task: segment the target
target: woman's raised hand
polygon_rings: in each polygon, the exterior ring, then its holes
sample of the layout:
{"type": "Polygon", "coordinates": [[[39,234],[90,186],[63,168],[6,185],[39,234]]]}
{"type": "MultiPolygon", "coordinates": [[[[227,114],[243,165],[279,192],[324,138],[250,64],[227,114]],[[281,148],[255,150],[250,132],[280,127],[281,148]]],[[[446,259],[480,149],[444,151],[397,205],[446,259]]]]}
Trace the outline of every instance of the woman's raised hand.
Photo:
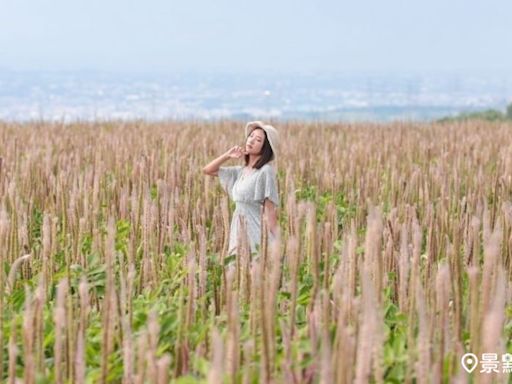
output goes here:
{"type": "Polygon", "coordinates": [[[237,159],[241,157],[246,153],[244,149],[241,147],[237,145],[238,146],[234,146],[227,151],[226,154],[229,158],[233,158],[237,159]]]}

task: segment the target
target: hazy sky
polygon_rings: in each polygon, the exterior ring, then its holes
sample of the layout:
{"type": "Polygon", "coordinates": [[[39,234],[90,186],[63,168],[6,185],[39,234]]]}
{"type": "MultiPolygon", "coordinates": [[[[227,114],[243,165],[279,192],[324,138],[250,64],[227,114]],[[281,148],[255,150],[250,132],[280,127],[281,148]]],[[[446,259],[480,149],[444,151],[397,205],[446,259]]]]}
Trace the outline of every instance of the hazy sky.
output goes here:
{"type": "Polygon", "coordinates": [[[331,0],[260,0],[256,1],[232,0],[152,0],[138,1],[122,0],[0,0],[0,68],[67,70],[83,69],[125,71],[223,70],[248,71],[274,70],[279,71],[322,71],[372,70],[385,71],[461,70],[512,71],[512,0],[403,0],[331,0]]]}

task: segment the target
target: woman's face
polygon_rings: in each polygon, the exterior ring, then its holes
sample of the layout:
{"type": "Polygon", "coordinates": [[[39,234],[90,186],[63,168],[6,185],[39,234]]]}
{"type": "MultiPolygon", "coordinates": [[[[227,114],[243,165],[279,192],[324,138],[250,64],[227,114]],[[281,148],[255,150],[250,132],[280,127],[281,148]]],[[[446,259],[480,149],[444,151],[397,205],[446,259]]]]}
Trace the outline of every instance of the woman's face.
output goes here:
{"type": "Polygon", "coordinates": [[[246,150],[247,154],[252,155],[260,155],[265,139],[265,132],[260,128],[255,128],[250,134],[247,138],[246,143],[246,150]]]}

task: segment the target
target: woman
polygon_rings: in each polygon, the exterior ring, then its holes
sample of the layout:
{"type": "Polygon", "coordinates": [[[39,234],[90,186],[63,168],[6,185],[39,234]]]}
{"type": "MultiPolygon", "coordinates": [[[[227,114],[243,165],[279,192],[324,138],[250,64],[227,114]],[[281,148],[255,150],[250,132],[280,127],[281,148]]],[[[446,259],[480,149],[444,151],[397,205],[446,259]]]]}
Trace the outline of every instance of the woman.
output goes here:
{"type": "Polygon", "coordinates": [[[246,141],[244,150],[239,146],[234,146],[225,153],[204,167],[203,172],[208,175],[219,176],[221,184],[224,189],[236,204],[231,225],[228,251],[228,255],[237,254],[237,244],[241,227],[241,219],[245,221],[251,252],[255,253],[260,245],[261,233],[261,223],[262,215],[266,216],[269,232],[269,238],[273,239],[277,232],[277,209],[279,201],[276,176],[274,168],[268,163],[276,158],[279,137],[276,128],[258,121],[247,123],[245,129],[246,141]],[[245,159],[245,166],[238,166],[222,167],[221,164],[230,159],[240,159],[243,155],[245,159]]]}

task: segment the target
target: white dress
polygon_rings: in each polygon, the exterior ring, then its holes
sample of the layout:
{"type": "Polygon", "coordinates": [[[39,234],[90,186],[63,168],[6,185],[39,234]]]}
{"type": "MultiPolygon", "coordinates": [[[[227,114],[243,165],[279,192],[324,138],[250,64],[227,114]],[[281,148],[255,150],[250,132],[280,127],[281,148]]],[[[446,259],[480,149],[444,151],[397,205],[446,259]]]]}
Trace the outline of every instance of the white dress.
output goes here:
{"type": "Polygon", "coordinates": [[[228,255],[236,254],[238,236],[240,229],[240,216],[245,219],[251,252],[255,253],[260,245],[261,233],[261,216],[263,201],[267,198],[277,206],[279,206],[279,202],[276,173],[273,167],[268,163],[253,172],[244,176],[242,171],[244,167],[240,166],[220,167],[218,173],[219,178],[222,186],[229,196],[236,204],[236,208],[231,222],[228,255]]]}

